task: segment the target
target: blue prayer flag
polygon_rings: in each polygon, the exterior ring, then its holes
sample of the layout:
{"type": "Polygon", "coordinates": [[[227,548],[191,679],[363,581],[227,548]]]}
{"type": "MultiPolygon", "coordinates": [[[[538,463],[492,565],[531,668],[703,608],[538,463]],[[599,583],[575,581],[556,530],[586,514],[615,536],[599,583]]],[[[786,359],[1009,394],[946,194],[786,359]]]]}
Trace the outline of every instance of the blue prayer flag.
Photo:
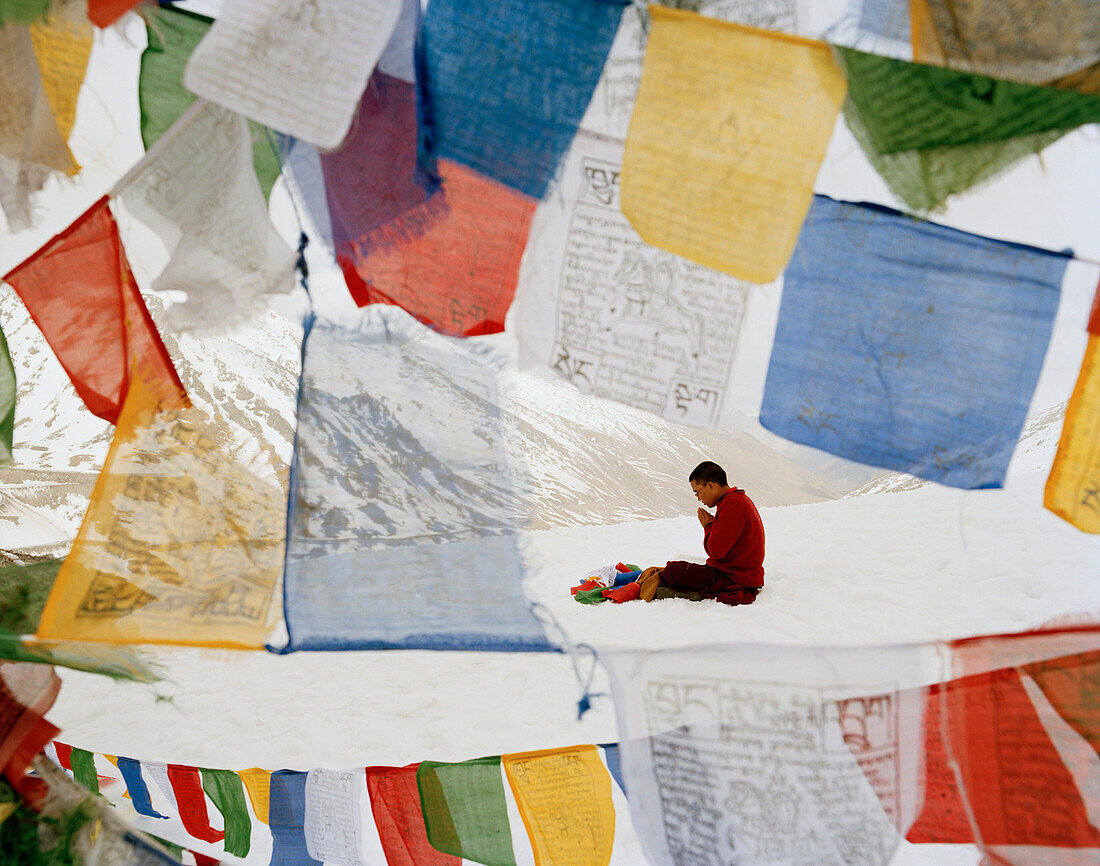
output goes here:
{"type": "Polygon", "coordinates": [[[297,431],[291,474],[284,598],[290,650],[414,648],[519,651],[552,650],[521,589],[522,559],[516,543],[524,524],[514,487],[524,475],[520,456],[507,453],[502,432],[498,369],[459,342],[425,331],[408,316],[390,307],[372,306],[360,312],[357,326],[317,322],[309,329],[304,348],[297,431]]]}
{"type": "Polygon", "coordinates": [[[541,198],[588,105],[618,26],[625,0],[493,0],[474,4],[465,0],[432,0],[425,14],[422,31],[422,69],[425,101],[439,155],[460,162],[536,198],[541,198]]]}
{"type": "Polygon", "coordinates": [[[308,852],[304,828],[305,810],[305,790],[308,773],[288,770],[276,770],[270,776],[268,823],[272,834],[273,844],[270,866],[323,866],[320,862],[311,857],[308,852]]]}
{"type": "Polygon", "coordinates": [[[985,238],[913,218],[884,207],[840,202],[816,195],[785,276],[780,311],[760,416],[762,425],[783,437],[856,461],[905,472],[959,488],[1000,487],[1028,410],[1050,337],[1068,255],[985,238]]]}
{"type": "Polygon", "coordinates": [[[135,810],[140,814],[148,817],[165,819],[169,817],[158,812],[153,808],[148,788],[141,771],[141,765],[138,760],[121,756],[117,756],[117,766],[122,775],[135,810]]]}

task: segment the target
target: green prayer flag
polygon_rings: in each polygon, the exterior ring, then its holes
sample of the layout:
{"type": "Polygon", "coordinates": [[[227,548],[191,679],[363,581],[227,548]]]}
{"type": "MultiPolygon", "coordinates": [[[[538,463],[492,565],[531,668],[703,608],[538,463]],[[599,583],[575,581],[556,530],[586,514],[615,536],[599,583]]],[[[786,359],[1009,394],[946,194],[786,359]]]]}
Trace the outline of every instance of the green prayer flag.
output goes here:
{"type": "Polygon", "coordinates": [[[47,14],[49,7],[49,0],[0,0],[0,25],[11,22],[28,23],[43,19],[47,14]]]}
{"type": "Polygon", "coordinates": [[[86,750],[74,747],[71,752],[70,763],[74,778],[81,785],[94,793],[99,793],[98,776],[96,770],[92,753],[86,750]]]}
{"type": "Polygon", "coordinates": [[[1054,130],[998,141],[918,149],[885,154],[876,151],[858,107],[849,98],[844,104],[844,114],[847,125],[870,163],[887,184],[894,195],[911,210],[926,212],[938,207],[951,195],[968,190],[992,179],[1019,161],[1042,150],[1066,134],[1067,130],[1054,130]]]}
{"type": "Polygon", "coordinates": [[[490,866],[515,866],[510,828],[501,773],[501,758],[497,756],[456,763],[422,761],[417,772],[417,781],[428,840],[437,850],[490,866]]]}
{"type": "Polygon", "coordinates": [[[240,857],[246,857],[250,851],[251,831],[251,823],[245,799],[244,785],[239,775],[229,770],[201,769],[202,788],[223,817],[225,852],[240,857]]]}
{"type": "Polygon", "coordinates": [[[587,604],[598,604],[607,600],[602,594],[606,587],[599,587],[589,590],[579,590],[574,594],[574,598],[578,603],[587,604]]]}
{"type": "Polygon", "coordinates": [[[837,46],[836,53],[847,73],[850,100],[856,105],[875,151],[884,154],[932,147],[1004,140],[1056,129],[1065,130],[1100,120],[1100,96],[1064,89],[1011,82],[980,75],[878,56],[837,46]]]}
{"type": "Polygon", "coordinates": [[[184,847],[152,834],[147,834],[157,843],[165,848],[169,854],[178,860],[182,861],[184,849],[184,847]]]}
{"type": "MultiPolygon", "coordinates": [[[[197,97],[183,86],[183,72],[190,55],[209,29],[213,19],[176,8],[157,6],[144,10],[148,34],[148,46],[142,54],[139,76],[139,103],[141,115],[141,131],[144,145],[147,151],[194,101],[197,97]]],[[[249,120],[253,152],[253,162],[262,191],[266,199],[281,171],[281,166],[273,135],[268,128],[249,120]]]]}
{"type": "Polygon", "coordinates": [[[0,328],[0,463],[12,461],[13,431],[14,427],[15,407],[17,392],[17,384],[14,367],[3,331],[0,328]]]}
{"type": "Polygon", "coordinates": [[[15,634],[34,634],[45,604],[63,559],[52,559],[33,563],[17,563],[0,566],[0,633],[15,634]]]}

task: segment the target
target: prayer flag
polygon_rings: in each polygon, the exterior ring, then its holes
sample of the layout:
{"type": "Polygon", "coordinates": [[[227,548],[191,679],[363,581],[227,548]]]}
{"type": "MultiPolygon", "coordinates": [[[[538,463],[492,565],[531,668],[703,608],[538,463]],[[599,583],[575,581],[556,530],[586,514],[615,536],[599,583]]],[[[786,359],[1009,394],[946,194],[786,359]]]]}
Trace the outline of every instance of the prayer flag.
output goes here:
{"type": "Polygon", "coordinates": [[[1,328],[0,331],[0,464],[12,461],[13,435],[16,403],[18,387],[14,368],[7,343],[1,328]]]}
{"type": "Polygon", "coordinates": [[[214,829],[210,824],[208,811],[198,768],[184,765],[167,764],[167,776],[175,797],[180,819],[186,832],[193,837],[209,843],[221,842],[225,836],[225,831],[214,829]]]}
{"type": "Polygon", "coordinates": [[[253,812],[262,823],[268,824],[269,807],[270,771],[258,768],[251,768],[244,770],[238,771],[238,775],[244,784],[252,806],[253,812]]]}
{"type": "Polygon", "coordinates": [[[1050,474],[1045,487],[1044,506],[1084,532],[1100,533],[1100,336],[1090,332],[1079,376],[1067,406],[1061,435],[1050,474]]]}
{"type": "Polygon", "coordinates": [[[625,795],[625,785],[622,773],[621,762],[618,744],[605,744],[600,746],[604,754],[604,759],[609,772],[625,795]]]}
{"type": "Polygon", "coordinates": [[[427,836],[417,783],[418,763],[403,767],[367,767],[365,772],[372,813],[388,866],[461,866],[461,858],[437,850],[431,846],[427,836]]]}
{"type": "Polygon", "coordinates": [[[1094,3],[1088,0],[913,0],[913,18],[922,25],[914,28],[913,53],[916,61],[976,72],[1010,80],[1041,84],[1061,80],[1062,86],[1074,86],[1072,76],[1089,73],[1093,76],[1093,93],[1099,92],[1100,78],[1095,72],[1100,60],[1100,20],[1094,3]]]}
{"type": "Polygon", "coordinates": [[[441,156],[462,164],[536,199],[541,198],[589,103],[618,26],[625,0],[494,0],[476,5],[459,0],[435,0],[427,6],[422,32],[426,96],[435,143],[441,156]]]}
{"type": "Polygon", "coordinates": [[[363,814],[365,810],[362,801],[365,791],[365,781],[362,771],[344,771],[325,769],[313,769],[308,772],[305,788],[303,825],[307,849],[310,856],[322,862],[337,863],[347,866],[368,866],[363,857],[363,814]]]}
{"type": "MultiPolygon", "coordinates": [[[[60,681],[51,666],[6,662],[0,662],[0,769],[8,766],[23,741],[40,727],[41,718],[53,704],[60,687],[60,681]]],[[[45,743],[36,745],[37,750],[45,743]]]]}
{"type": "Polygon", "coordinates": [[[248,814],[243,783],[237,774],[229,770],[209,769],[201,769],[202,788],[222,817],[224,830],[224,846],[226,853],[245,858],[249,853],[251,842],[251,821],[248,814]]]}
{"type": "Polygon", "coordinates": [[[503,331],[505,316],[514,296],[517,276],[536,202],[476,172],[443,159],[438,164],[444,188],[441,193],[406,214],[402,224],[420,226],[419,236],[393,247],[376,249],[364,260],[344,268],[352,295],[358,306],[381,303],[399,305],[421,321],[454,336],[475,336],[503,331]]]}
{"type": "Polygon", "coordinates": [[[94,761],[94,757],[91,752],[83,749],[73,748],[70,753],[69,760],[71,769],[77,782],[94,793],[99,793],[99,783],[94,761]]]}
{"type": "Polygon", "coordinates": [[[1100,120],[1100,96],[1079,93],[1070,90],[1017,83],[975,74],[877,56],[838,46],[837,57],[844,66],[848,80],[849,99],[856,105],[875,150],[882,154],[915,149],[1001,140],[1057,129],[1065,130],[1100,120]]]}
{"type": "Polygon", "coordinates": [[[45,94],[53,114],[61,139],[67,141],[74,123],[78,94],[83,83],[93,43],[93,30],[78,4],[54,4],[47,19],[30,25],[30,34],[45,94]]]}
{"type": "Polygon", "coordinates": [[[501,759],[498,755],[457,763],[425,761],[419,765],[417,779],[427,836],[432,846],[441,851],[491,866],[515,866],[511,835],[501,774],[501,759]]]}
{"type": "Polygon", "coordinates": [[[615,812],[611,797],[611,780],[595,746],[588,745],[504,755],[501,760],[533,848],[536,866],[566,862],[580,866],[605,866],[610,862],[615,826],[615,812]]]}
{"type": "Polygon", "coordinates": [[[305,789],[308,773],[288,770],[278,770],[270,774],[270,809],[268,819],[273,839],[273,847],[270,866],[322,866],[308,852],[304,830],[305,814],[305,789]]]}
{"type": "Polygon", "coordinates": [[[142,815],[153,818],[164,819],[168,817],[158,812],[153,808],[149,790],[141,771],[141,763],[137,760],[131,758],[119,756],[116,763],[122,775],[135,810],[142,815]]]}
{"type": "Polygon", "coordinates": [[[139,0],[88,0],[88,17],[98,28],[105,28],[113,24],[129,10],[138,4],[139,0]]]}
{"type": "Polygon", "coordinates": [[[305,338],[290,499],[284,595],[289,650],[408,648],[544,651],[552,649],[521,591],[522,568],[516,534],[524,524],[514,487],[524,484],[522,457],[507,450],[501,430],[501,369],[452,340],[425,332],[403,314],[377,307],[346,326],[317,320],[305,338]]]}
{"type": "Polygon", "coordinates": [[[230,0],[192,55],[183,78],[187,89],[272,128],[327,149],[338,147],[350,128],[356,104],[398,21],[402,4],[396,0],[319,0],[308,5],[292,0],[230,0]]]}
{"type": "Polygon", "coordinates": [[[13,22],[28,23],[45,17],[49,10],[49,0],[0,0],[0,25],[13,22]]]}
{"type": "Polygon", "coordinates": [[[296,258],[272,225],[252,165],[251,139],[244,119],[216,105],[197,101],[181,116],[143,161],[116,185],[112,193],[114,203],[157,233],[172,257],[150,287],[156,291],[183,291],[187,302],[170,306],[167,315],[175,330],[221,330],[253,317],[263,296],[291,291],[296,258]]]}
{"type": "Polygon", "coordinates": [[[109,451],[76,540],[59,573],[37,629],[40,637],[128,643],[164,643],[245,648],[262,648],[270,624],[271,603],[281,564],[285,521],[285,496],[270,467],[263,467],[246,443],[235,443],[227,427],[197,409],[162,409],[152,388],[139,377],[133,381],[109,451]]]}
{"type": "MultiPolygon", "coordinates": [[[[209,29],[213,19],[175,7],[154,5],[143,10],[147,28],[147,48],[142,52],[138,88],[142,137],[146,150],[150,149],[195,100],[196,96],[183,87],[184,67],[192,52],[209,29]]],[[[249,121],[254,167],[263,195],[267,198],[281,170],[280,161],[272,131],[253,121],[249,121]]]]}
{"type": "Polygon", "coordinates": [[[539,204],[524,257],[510,326],[518,337],[521,365],[547,367],[584,392],[644,409],[677,422],[718,427],[736,382],[734,364],[752,285],[646,244],[622,214],[620,204],[622,145],[582,132],[577,135],[563,168],[556,194],[539,204]]]}
{"type": "Polygon", "coordinates": [[[1000,487],[1021,431],[1050,337],[1068,255],[989,239],[912,218],[880,206],[848,204],[817,196],[785,276],[779,316],[759,422],[779,435],[853,460],[906,472],[957,488],[1000,487]]]}
{"type": "Polygon", "coordinates": [[[185,391],[133,278],[105,197],[97,202],[76,221],[3,278],[16,290],[90,412],[116,424],[133,376],[141,374],[169,405],[187,406],[185,391]]]}
{"type": "Polygon", "coordinates": [[[752,282],[770,282],[783,270],[797,239],[799,227],[811,203],[814,183],[847,86],[825,43],[724,22],[654,5],[649,7],[653,22],[641,82],[623,158],[622,210],[644,241],[702,264],[752,282]]]}

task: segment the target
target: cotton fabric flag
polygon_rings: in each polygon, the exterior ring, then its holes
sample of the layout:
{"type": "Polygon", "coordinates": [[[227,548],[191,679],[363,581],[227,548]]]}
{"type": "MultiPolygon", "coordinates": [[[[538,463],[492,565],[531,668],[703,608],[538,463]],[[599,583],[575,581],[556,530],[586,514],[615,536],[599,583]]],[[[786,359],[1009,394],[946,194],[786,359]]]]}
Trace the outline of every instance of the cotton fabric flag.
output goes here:
{"type": "Polygon", "coordinates": [[[13,436],[17,393],[18,389],[14,366],[11,359],[7,342],[0,328],[0,464],[10,462],[13,458],[13,436]]]}
{"type": "Polygon", "coordinates": [[[1067,407],[1061,435],[1050,474],[1045,487],[1044,506],[1086,533],[1100,533],[1100,335],[1090,333],[1079,376],[1067,407]]]}
{"type": "Polygon", "coordinates": [[[90,751],[78,748],[72,748],[69,757],[70,767],[77,782],[94,793],[99,793],[99,783],[93,755],[90,751]]]}
{"type": "Polygon", "coordinates": [[[269,127],[327,149],[338,147],[350,128],[356,104],[393,31],[401,11],[401,0],[324,0],[304,5],[294,0],[232,0],[226,4],[212,28],[191,56],[183,78],[187,89],[269,127]]]}
{"type": "Polygon", "coordinates": [[[457,763],[425,761],[419,765],[417,778],[427,835],[432,846],[441,851],[491,866],[516,866],[501,774],[501,759],[498,755],[457,763]]]}
{"type": "Polygon", "coordinates": [[[441,156],[460,163],[535,198],[541,198],[588,105],[614,37],[625,2],[614,0],[498,0],[474,6],[461,0],[436,0],[427,7],[422,32],[428,106],[435,142],[441,156]]]}
{"type": "Polygon", "coordinates": [[[113,204],[155,231],[172,257],[150,287],[155,291],[179,291],[187,295],[187,302],[170,306],[166,317],[175,331],[221,331],[254,316],[264,296],[290,292],[296,258],[272,225],[252,164],[251,138],[244,119],[216,105],[197,101],[181,116],[143,161],[116,185],[112,193],[113,204]]]}
{"type": "Polygon", "coordinates": [[[188,406],[186,394],[166,349],[142,299],[123,250],[116,225],[105,198],[98,201],[76,221],[3,278],[15,289],[89,410],[111,423],[117,423],[133,376],[142,375],[169,406],[188,406]]]}
{"type": "Polygon", "coordinates": [[[980,73],[1010,80],[1041,84],[1081,73],[1100,63],[1100,20],[1094,4],[1086,0],[921,0],[914,4],[914,18],[927,26],[914,29],[914,57],[917,61],[980,73]]]}
{"type": "Polygon", "coordinates": [[[539,205],[523,261],[510,326],[519,341],[521,366],[548,368],[584,392],[644,409],[674,421],[718,427],[735,382],[734,362],[752,285],[647,245],[620,212],[622,145],[582,131],[576,138],[564,164],[556,194],[539,205]]]}
{"type": "Polygon", "coordinates": [[[203,790],[222,817],[224,832],[224,848],[226,853],[240,857],[247,857],[251,846],[251,824],[245,799],[245,792],[241,778],[231,770],[210,769],[200,769],[203,790]]]}
{"type": "Polygon", "coordinates": [[[924,148],[1001,140],[1057,129],[1066,130],[1100,120],[1100,97],[1064,89],[1011,82],[980,75],[907,62],[839,47],[836,51],[848,78],[849,99],[856,105],[873,144],[880,154],[924,148]]]}
{"type": "Polygon", "coordinates": [[[426,332],[402,314],[375,307],[346,325],[317,321],[306,336],[291,487],[284,594],[289,650],[412,648],[542,651],[552,649],[523,595],[520,580],[523,572],[516,539],[525,519],[517,504],[515,486],[523,483],[524,461],[506,448],[501,424],[501,370],[453,341],[426,332]]]}
{"type": "Polygon", "coordinates": [[[380,303],[400,306],[423,322],[444,333],[457,336],[475,336],[503,331],[506,314],[514,295],[519,270],[536,201],[454,162],[440,160],[439,169],[443,184],[442,192],[425,204],[408,212],[402,222],[425,228],[420,236],[392,248],[375,249],[367,259],[344,269],[352,296],[359,307],[380,303]]]}
{"type": "Polygon", "coordinates": [[[362,771],[345,771],[325,769],[313,769],[308,772],[304,795],[304,812],[303,825],[307,848],[310,856],[322,862],[339,863],[345,866],[368,866],[363,854],[363,824],[365,781],[362,771]]]}
{"type": "Polygon", "coordinates": [[[950,486],[967,488],[1000,487],[1028,410],[1053,325],[1068,255],[992,240],[919,220],[879,206],[848,204],[817,196],[785,276],[779,317],[760,415],[761,424],[778,435],[857,461],[905,472],[950,486]]]}
{"type": "Polygon", "coordinates": [[[611,780],[595,746],[589,745],[504,755],[500,758],[531,842],[536,866],[568,862],[580,866],[605,866],[610,862],[615,826],[615,813],[611,798],[611,780]]]}
{"type": "Polygon", "coordinates": [[[164,643],[261,649],[271,622],[272,599],[282,557],[286,497],[270,469],[261,466],[246,444],[234,444],[228,428],[198,409],[164,410],[153,388],[139,378],[133,381],[116,432],[76,540],[59,573],[37,629],[39,637],[125,643],[164,643]]]}
{"type": "Polygon", "coordinates": [[[42,717],[53,704],[60,687],[60,681],[51,666],[0,662],[0,769],[8,766],[17,752],[24,739],[40,728],[42,717]]]}
{"type": "Polygon", "coordinates": [[[702,264],[752,282],[770,282],[783,270],[797,239],[799,226],[811,202],[814,182],[845,93],[845,83],[824,43],[707,19],[691,13],[650,6],[653,23],[623,163],[622,210],[644,241],[702,264]]]}
{"type": "Polygon", "coordinates": [[[128,11],[137,5],[140,0],[88,0],[88,17],[98,28],[105,28],[112,25],[128,11]]]}
{"type": "Polygon", "coordinates": [[[45,17],[49,10],[49,0],[0,0],[0,25],[12,22],[29,23],[45,17]]]}
{"type": "Polygon", "coordinates": [[[388,866],[462,866],[461,858],[437,850],[431,846],[427,836],[417,783],[418,763],[402,767],[367,767],[365,772],[372,813],[388,866]]]}
{"type": "MultiPolygon", "coordinates": [[[[195,100],[196,96],[183,86],[184,68],[191,54],[209,29],[213,19],[185,10],[168,6],[148,6],[143,12],[147,27],[147,48],[142,52],[138,85],[138,99],[141,112],[141,134],[146,150],[150,149],[195,100]]],[[[262,125],[249,120],[249,132],[252,140],[253,162],[259,184],[266,199],[280,173],[281,167],[273,133],[262,125]]]]}
{"type": "Polygon", "coordinates": [[[135,759],[119,756],[116,764],[122,775],[129,795],[135,810],[141,815],[153,818],[164,819],[168,818],[153,808],[149,790],[141,771],[141,762],[135,759]]]}
{"type": "Polygon", "coordinates": [[[738,645],[661,651],[597,650],[610,675],[620,735],[620,751],[633,822],[650,863],[720,863],[788,864],[794,862],[857,862],[869,866],[888,863],[920,806],[922,699],[912,688],[940,666],[934,647],[838,648],[738,645]]]}
{"type": "Polygon", "coordinates": [[[167,768],[167,776],[173,792],[180,819],[186,832],[190,835],[204,842],[213,843],[222,842],[226,833],[211,826],[199,769],[195,767],[168,763],[167,768]]]}
{"type": "Polygon", "coordinates": [[[288,770],[277,770],[270,775],[270,808],[268,820],[273,839],[273,850],[269,866],[322,866],[319,862],[309,855],[304,831],[305,811],[305,790],[308,773],[288,770]]]}
{"type": "Polygon", "coordinates": [[[30,34],[45,94],[53,113],[60,137],[67,142],[74,124],[78,94],[84,80],[93,42],[93,30],[79,4],[55,4],[47,18],[30,26],[30,34]]]}
{"type": "Polygon", "coordinates": [[[237,772],[244,785],[249,797],[253,812],[262,823],[267,824],[269,811],[270,771],[259,768],[251,768],[237,772]]]}

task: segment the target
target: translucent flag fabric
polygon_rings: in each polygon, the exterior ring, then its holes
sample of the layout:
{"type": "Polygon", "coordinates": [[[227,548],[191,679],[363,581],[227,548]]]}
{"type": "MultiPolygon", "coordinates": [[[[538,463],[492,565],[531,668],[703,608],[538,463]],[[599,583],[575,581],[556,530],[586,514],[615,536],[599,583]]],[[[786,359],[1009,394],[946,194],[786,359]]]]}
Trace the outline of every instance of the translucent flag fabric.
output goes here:
{"type": "Polygon", "coordinates": [[[321,866],[320,862],[309,855],[304,831],[305,811],[305,791],[308,773],[286,770],[277,770],[270,775],[270,800],[269,823],[273,839],[273,850],[269,866],[321,866]]]}
{"type": "Polygon", "coordinates": [[[200,769],[203,790],[222,817],[224,832],[223,842],[226,853],[241,857],[247,857],[251,846],[251,822],[245,801],[245,791],[241,778],[235,773],[229,770],[209,769],[200,769]]]}
{"type": "Polygon", "coordinates": [[[417,208],[407,214],[406,220],[427,225],[421,236],[391,248],[377,249],[354,268],[359,280],[348,285],[358,306],[380,303],[397,305],[444,333],[459,336],[474,336],[503,331],[505,316],[514,296],[518,271],[537,202],[457,163],[442,160],[438,163],[444,191],[424,205],[423,217],[417,208]],[[437,219],[441,206],[446,208],[445,215],[437,219]]]}
{"type": "Polygon", "coordinates": [[[308,772],[304,795],[304,810],[303,825],[307,848],[310,856],[321,862],[338,863],[348,866],[369,866],[363,856],[363,817],[365,810],[363,799],[366,795],[364,774],[360,771],[348,771],[325,769],[315,769],[308,772]]]}
{"type": "Polygon", "coordinates": [[[1008,139],[1055,129],[1069,129],[1100,120],[1100,97],[1064,89],[1023,84],[927,65],[917,64],[838,47],[837,55],[846,70],[850,100],[857,106],[875,149],[880,153],[1008,139]]]}
{"type": "Polygon", "coordinates": [[[0,662],[0,769],[8,766],[24,740],[38,729],[45,713],[53,704],[60,688],[61,682],[51,666],[8,662],[0,662]]]}
{"type": "Polygon", "coordinates": [[[905,472],[958,488],[1000,487],[1021,430],[1053,327],[1067,255],[989,239],[911,218],[880,206],[848,204],[817,196],[785,276],[778,322],[759,422],[779,436],[857,461],[905,472]]]}
{"type": "Polygon", "coordinates": [[[799,226],[811,202],[814,182],[845,93],[845,82],[824,43],[709,19],[693,14],[651,5],[652,26],[643,73],[623,159],[622,210],[644,241],[713,268],[753,282],[770,282],[783,270],[797,239],[799,226]]]}
{"type": "Polygon", "coordinates": [[[516,535],[525,522],[514,492],[523,477],[522,456],[509,453],[502,432],[499,369],[450,340],[424,331],[402,314],[375,307],[345,326],[318,320],[306,336],[290,494],[284,598],[290,650],[413,648],[501,650],[546,650],[551,648],[523,595],[516,535]]]}
{"type": "Polygon", "coordinates": [[[1094,4],[1088,0],[920,0],[920,10],[930,26],[930,39],[914,39],[914,56],[916,60],[1022,82],[1047,83],[1100,63],[1100,19],[1094,4]]]}
{"type": "Polygon", "coordinates": [[[175,330],[219,331],[253,317],[263,296],[291,291],[296,257],[272,225],[253,169],[251,139],[245,119],[219,106],[197,101],[181,116],[143,161],[116,185],[112,193],[113,202],[154,231],[171,255],[167,265],[151,284],[154,291],[182,291],[188,299],[169,308],[167,318],[175,330]]]}
{"type": "Polygon", "coordinates": [[[995,141],[933,147],[889,153],[878,153],[859,108],[850,98],[844,105],[845,121],[867,159],[887,184],[894,195],[912,211],[929,211],[936,208],[952,195],[971,189],[997,176],[1026,157],[1039,153],[1066,134],[1066,130],[1057,129],[995,141]]]}
{"type": "Polygon", "coordinates": [[[3,0],[0,4],[0,25],[12,22],[25,23],[30,23],[45,17],[49,9],[49,0],[3,0]]]}
{"type": "Polygon", "coordinates": [[[191,57],[183,78],[187,89],[269,127],[327,149],[335,148],[347,136],[359,98],[393,31],[401,11],[401,0],[323,0],[305,5],[293,0],[230,0],[191,57]]]}
{"type": "Polygon", "coordinates": [[[47,18],[31,25],[30,34],[45,94],[51,109],[61,138],[67,142],[75,119],[78,93],[84,80],[93,40],[93,30],[79,4],[55,4],[47,18]]]}
{"type": "Polygon", "coordinates": [[[0,464],[12,461],[13,435],[17,393],[18,389],[14,366],[11,359],[7,342],[0,328],[0,464]]]}
{"type": "Polygon", "coordinates": [[[595,746],[588,745],[504,755],[501,760],[532,845],[536,866],[566,862],[580,866],[605,866],[610,862],[615,825],[615,813],[611,798],[611,780],[595,746]]]}
{"type": "Polygon", "coordinates": [[[903,691],[920,673],[936,675],[935,655],[917,647],[842,649],[745,645],[733,647],[696,647],[657,653],[599,650],[600,662],[609,670],[619,727],[622,764],[634,825],[650,862],[657,864],[748,862],[756,864],[855,862],[869,866],[888,863],[919,806],[923,701],[920,695],[903,691]]]}
{"type": "Polygon", "coordinates": [[[76,541],[58,575],[38,627],[39,637],[124,643],[164,643],[261,649],[271,624],[272,601],[283,552],[285,496],[272,472],[253,460],[247,445],[235,445],[225,427],[198,409],[163,409],[145,382],[135,378],[76,541]]]}
{"type": "Polygon", "coordinates": [[[1083,531],[1100,534],[1100,335],[1092,333],[1089,337],[1079,376],[1067,407],[1060,440],[1045,490],[1044,506],[1083,531]]]}
{"type": "Polygon", "coordinates": [[[622,145],[582,132],[576,138],[563,167],[557,193],[538,207],[523,263],[512,318],[523,366],[548,367],[584,392],[631,405],[679,422],[718,427],[732,385],[734,361],[751,284],[647,245],[620,212],[622,145]]]}
{"type": "MultiPolygon", "coordinates": [[[[184,68],[191,54],[209,29],[213,19],[176,7],[153,5],[143,11],[147,26],[147,48],[142,52],[138,84],[138,99],[141,112],[141,131],[146,151],[161,137],[195,100],[196,96],[183,86],[184,68]]],[[[266,199],[280,173],[281,168],[273,134],[266,127],[249,120],[249,130],[252,141],[253,162],[257,178],[266,199]]]]}
{"type": "Polygon", "coordinates": [[[422,32],[427,98],[435,142],[441,156],[463,164],[535,198],[541,198],[588,105],[616,31],[625,2],[614,0],[498,0],[474,6],[461,0],[436,0],[427,7],[422,32]]]}
{"type": "Polygon", "coordinates": [[[20,297],[90,412],[112,423],[117,423],[133,374],[140,372],[170,405],[185,406],[188,400],[171,360],[137,288],[118,235],[118,230],[104,197],[77,220],[4,277],[20,297]]]}
{"type": "Polygon", "coordinates": [[[437,850],[490,866],[516,866],[501,773],[501,759],[498,755],[457,763],[425,761],[420,764],[417,777],[424,820],[429,841],[437,850]]]}
{"type": "Polygon", "coordinates": [[[372,813],[388,866],[462,866],[461,858],[436,850],[428,840],[417,784],[418,763],[403,767],[367,767],[365,771],[372,813]]]}

